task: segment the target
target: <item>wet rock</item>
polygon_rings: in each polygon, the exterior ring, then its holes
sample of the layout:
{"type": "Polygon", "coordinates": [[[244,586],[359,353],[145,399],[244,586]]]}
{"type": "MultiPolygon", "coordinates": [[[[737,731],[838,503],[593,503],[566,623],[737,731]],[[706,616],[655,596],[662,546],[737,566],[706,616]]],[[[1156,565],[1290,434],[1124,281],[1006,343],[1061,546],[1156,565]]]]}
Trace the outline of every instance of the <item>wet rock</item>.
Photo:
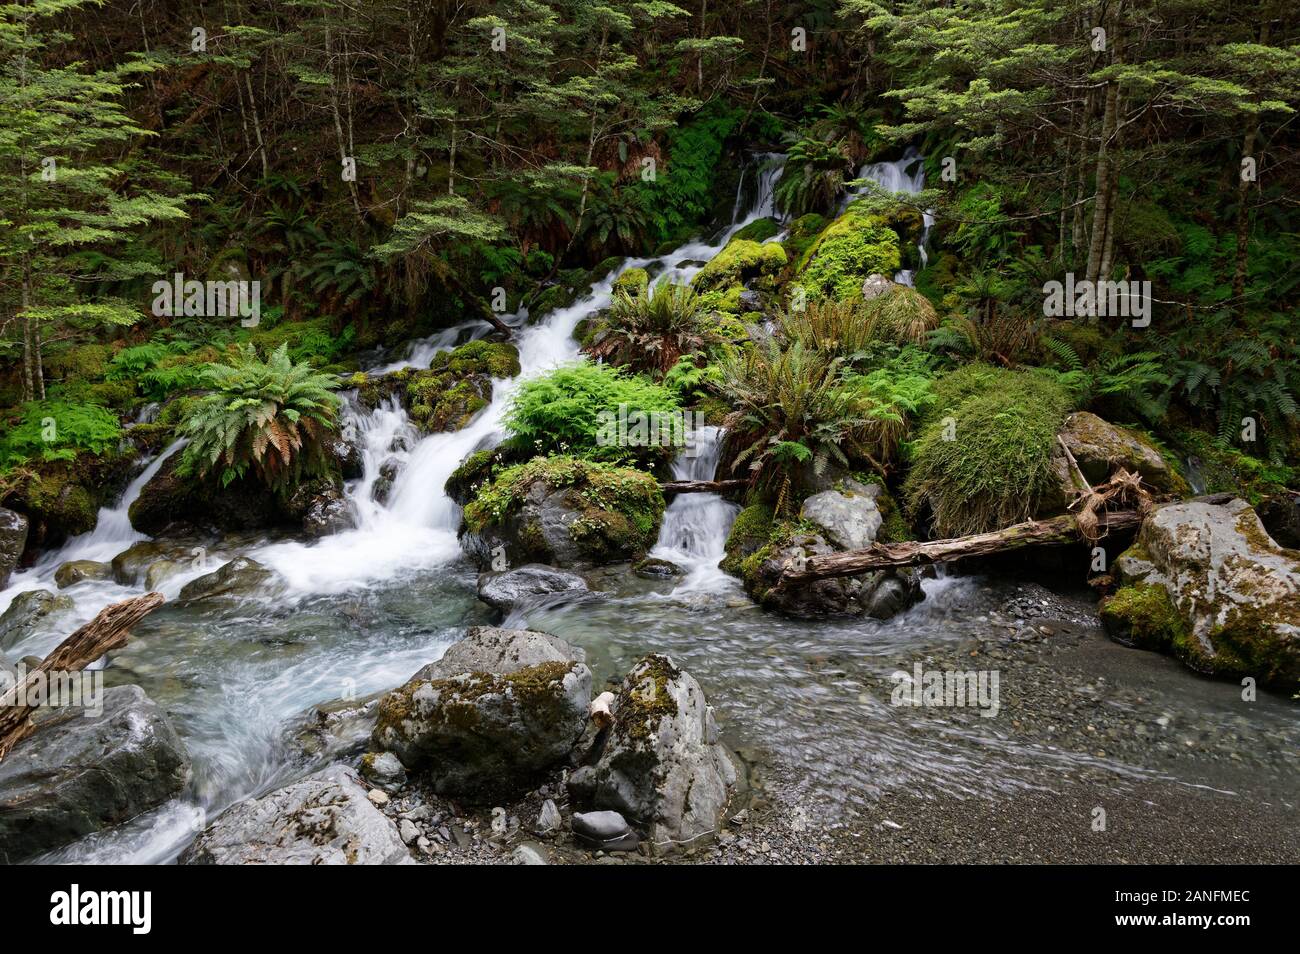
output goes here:
{"type": "Polygon", "coordinates": [[[819,534],[798,534],[783,542],[770,545],[745,564],[743,576],[747,592],[764,607],[801,619],[818,619],[867,615],[881,619],[888,618],[919,601],[923,597],[917,573],[909,569],[873,571],[852,577],[819,580],[781,589],[775,588],[785,567],[790,564],[816,556],[839,552],[819,534]]]}
{"type": "Polygon", "coordinates": [[[338,465],[341,478],[345,480],[360,479],[364,473],[364,459],[361,450],[356,444],[341,437],[328,441],[327,449],[338,465]]]}
{"type": "Polygon", "coordinates": [[[551,634],[536,631],[477,626],[468,628],[465,638],[451,645],[440,659],[421,668],[412,678],[416,680],[438,679],[469,672],[484,672],[496,674],[509,674],[524,668],[552,662],[585,662],[585,651],[551,634]]]}
{"type": "Polygon", "coordinates": [[[86,580],[106,580],[112,577],[112,567],[106,563],[88,560],[75,560],[66,562],[59,566],[55,573],[54,578],[56,584],[61,590],[86,580]]]}
{"type": "Polygon", "coordinates": [[[610,810],[583,813],[575,813],[572,817],[573,832],[580,842],[591,848],[608,851],[634,851],[639,843],[639,839],[619,812],[610,810]]]}
{"type": "Polygon", "coordinates": [[[180,859],[183,864],[321,864],[330,865],[414,863],[393,821],[369,801],[366,788],[354,773],[344,765],[336,764],[264,796],[238,803],[220,815],[196,840],[180,859]]]}
{"type": "Polygon", "coordinates": [[[290,744],[312,759],[349,759],[363,752],[373,731],[380,692],[358,699],[339,699],[313,706],[289,733],[290,744]]]}
{"type": "Polygon", "coordinates": [[[889,277],[876,273],[868,276],[863,283],[861,290],[863,300],[868,301],[891,291],[897,286],[889,277]]]}
{"type": "Polygon", "coordinates": [[[111,562],[113,579],[122,586],[135,586],[143,580],[149,567],[160,560],[166,560],[189,565],[193,559],[202,555],[203,551],[199,548],[173,541],[140,541],[113,557],[111,562]]]}
{"type": "Polygon", "coordinates": [[[41,717],[40,727],[16,746],[0,764],[0,845],[10,862],[59,847],[88,834],[119,824],[172,798],[184,787],[191,767],[185,748],[163,713],[138,686],[118,686],[103,691],[101,715],[91,717],[85,707],[59,709],[41,717]]]}
{"type": "Polygon", "coordinates": [[[217,598],[242,599],[260,591],[273,591],[279,578],[272,570],[247,557],[239,557],[224,564],[216,571],[191,581],[180,590],[179,600],[186,602],[217,598]]]}
{"type": "Polygon", "coordinates": [[[361,759],[360,772],[367,781],[377,785],[397,787],[405,783],[407,776],[406,770],[396,756],[389,752],[367,752],[361,759]]]}
{"type": "Polygon", "coordinates": [[[381,504],[386,504],[392,488],[403,466],[403,462],[395,457],[389,457],[381,464],[379,474],[371,488],[371,498],[381,504]]]}
{"type": "MultiPolygon", "coordinates": [[[[652,654],[641,660],[624,678],[615,705],[615,722],[596,761],[570,774],[570,792],[578,803],[619,813],[642,828],[656,847],[686,842],[717,830],[736,778],[735,768],[721,743],[713,712],[696,680],[676,666],[666,655],[652,654]]],[[[579,832],[579,815],[573,819],[575,833],[579,832]]]]}
{"type": "Polygon", "coordinates": [[[454,646],[443,659],[381,699],[372,744],[377,750],[394,752],[409,772],[421,772],[438,794],[481,799],[516,791],[545,770],[561,762],[584,730],[591,697],[591,674],[586,665],[571,658],[531,663],[533,657],[556,654],[565,644],[543,633],[475,628],[466,641],[471,644],[453,655],[454,646]],[[451,676],[443,674],[468,662],[474,667],[451,676]]]}
{"type": "Polygon", "coordinates": [[[29,522],[26,516],[15,511],[0,507],[0,589],[4,589],[8,584],[12,572],[16,567],[25,548],[28,536],[29,522]]]}
{"type": "Polygon", "coordinates": [[[875,498],[880,489],[875,484],[870,487],[850,481],[845,491],[828,490],[811,496],[804,501],[801,516],[818,527],[828,542],[843,550],[859,549],[872,545],[884,520],[875,498]]]}
{"type": "Polygon", "coordinates": [[[1279,546],[1265,531],[1253,509],[1242,499],[1233,499],[1225,504],[1191,501],[1157,508],[1144,522],[1134,546],[1116,561],[1126,586],[1107,600],[1113,615],[1127,604],[1137,616],[1161,615],[1153,588],[1162,588],[1181,625],[1171,625],[1169,620],[1134,619],[1131,623],[1144,628],[1148,639],[1162,642],[1191,667],[1209,674],[1256,677],[1260,682],[1293,688],[1300,680],[1300,554],[1279,546]]]}
{"type": "Polygon", "coordinates": [[[169,559],[163,559],[152,562],[145,573],[144,588],[149,591],[157,590],[167,579],[191,569],[191,564],[169,559]]]}
{"type": "Polygon", "coordinates": [[[198,530],[216,529],[222,531],[258,530],[297,523],[302,517],[290,514],[280,496],[252,476],[238,479],[223,487],[215,482],[179,476],[177,469],[182,455],[178,453],[169,458],[142,490],[129,509],[129,519],[134,528],[153,537],[188,534],[198,530]]]}
{"type": "Polygon", "coordinates": [[[484,572],[478,578],[478,595],[482,601],[506,614],[518,609],[558,605],[576,598],[588,597],[592,595],[585,578],[576,573],[539,564],[530,564],[501,572],[484,572]]]}
{"type": "Polygon", "coordinates": [[[22,592],[14,596],[8,608],[0,617],[0,649],[7,649],[24,640],[41,621],[56,614],[70,610],[74,605],[71,597],[56,594],[47,590],[32,590],[22,592]]]}
{"type": "Polygon", "coordinates": [[[355,522],[351,505],[341,492],[336,489],[329,493],[318,494],[311,499],[302,518],[302,527],[305,534],[311,537],[322,537],[352,528],[355,522]]]}
{"type": "Polygon", "coordinates": [[[648,557],[634,564],[632,570],[637,576],[648,579],[666,579],[684,575],[685,571],[682,567],[668,560],[648,557]]]}
{"type": "Polygon", "coordinates": [[[1093,485],[1105,482],[1118,467],[1139,474],[1146,483],[1161,493],[1187,493],[1189,489],[1170,467],[1155,446],[1139,433],[1110,423],[1089,412],[1074,412],[1066,420],[1058,436],[1074,456],[1087,481],[1093,485]]]}

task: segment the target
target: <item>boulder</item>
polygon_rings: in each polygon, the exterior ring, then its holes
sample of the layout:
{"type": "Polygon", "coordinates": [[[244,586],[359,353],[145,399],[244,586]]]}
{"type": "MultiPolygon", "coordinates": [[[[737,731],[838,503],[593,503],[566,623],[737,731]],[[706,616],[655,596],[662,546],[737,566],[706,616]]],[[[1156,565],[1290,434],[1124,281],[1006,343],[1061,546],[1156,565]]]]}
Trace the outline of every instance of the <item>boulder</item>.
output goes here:
{"type": "Polygon", "coordinates": [[[326,449],[328,453],[337,463],[341,479],[350,480],[360,479],[364,473],[364,458],[360,447],[355,443],[340,437],[335,437],[326,441],[326,449]]]}
{"type": "Polygon", "coordinates": [[[352,528],[356,524],[351,505],[341,492],[336,490],[331,493],[315,495],[307,506],[302,519],[302,526],[304,533],[311,537],[322,537],[352,528]]]}
{"type": "Polygon", "coordinates": [[[121,823],[178,795],[188,779],[190,762],[184,746],[163,713],[138,686],[118,686],[103,691],[101,715],[91,717],[83,707],[55,710],[41,718],[39,727],[0,762],[0,843],[10,862],[59,847],[81,837],[121,823]]]}
{"type": "Polygon", "coordinates": [[[221,598],[241,599],[259,591],[274,591],[279,581],[278,574],[248,557],[239,557],[224,564],[217,570],[189,582],[179,591],[179,600],[185,602],[221,598]]]}
{"type": "Polygon", "coordinates": [[[86,580],[98,581],[110,579],[113,575],[111,566],[106,563],[89,560],[73,560],[61,564],[55,572],[54,580],[59,589],[64,589],[86,580]]]}
{"type": "Polygon", "coordinates": [[[518,609],[557,605],[561,603],[592,596],[586,580],[576,573],[539,564],[529,564],[514,569],[498,572],[487,572],[480,574],[477,584],[479,599],[505,614],[518,609]]]}
{"type": "Polygon", "coordinates": [[[647,579],[668,579],[684,575],[686,571],[679,565],[664,559],[648,557],[634,564],[632,570],[637,576],[647,579]]]}
{"type": "Polygon", "coordinates": [[[1200,500],[1159,507],[1146,519],[1133,546],[1115,561],[1114,570],[1124,586],[1103,603],[1103,618],[1110,631],[1135,644],[1171,650],[1192,668],[1213,675],[1256,677],[1260,682],[1293,690],[1300,681],[1300,554],[1279,546],[1265,531],[1256,514],[1244,500],[1233,499],[1223,505],[1200,500]]]}
{"type": "Polygon", "coordinates": [[[375,718],[381,693],[375,693],[359,699],[338,699],[313,706],[288,733],[288,744],[310,760],[333,760],[354,758],[364,752],[374,728],[375,718]]]}
{"type": "Polygon", "coordinates": [[[868,275],[861,287],[862,301],[869,301],[893,290],[897,285],[889,277],[878,273],[868,275]]]}
{"type": "Polygon", "coordinates": [[[817,526],[827,541],[842,550],[848,550],[865,548],[874,542],[883,522],[883,517],[876,503],[876,497],[880,490],[878,485],[865,486],[849,480],[845,491],[829,490],[811,496],[803,502],[801,517],[817,526]]]}
{"type": "Polygon", "coordinates": [[[575,813],[572,817],[572,827],[574,834],[581,843],[593,849],[609,851],[628,851],[635,850],[639,843],[639,837],[632,830],[622,815],[615,811],[605,810],[582,813],[575,813]]]}
{"type": "Polygon", "coordinates": [[[27,517],[15,511],[0,507],[0,589],[7,587],[11,574],[16,567],[26,546],[29,524],[27,517]]]}
{"type": "Polygon", "coordinates": [[[516,630],[482,626],[468,628],[463,639],[451,645],[440,659],[423,667],[413,676],[412,680],[434,680],[470,672],[483,672],[503,675],[545,663],[585,662],[584,651],[551,634],[529,630],[516,630]]]}
{"type": "Polygon", "coordinates": [[[150,566],[162,559],[187,565],[204,551],[184,543],[162,540],[140,541],[113,557],[111,564],[113,580],[124,586],[135,586],[143,581],[150,566]]]}
{"type": "MultiPolygon", "coordinates": [[[[639,661],[624,679],[614,705],[615,719],[595,760],[570,774],[569,787],[576,803],[618,813],[642,828],[656,849],[692,841],[718,830],[736,777],[735,767],[720,740],[713,712],[695,678],[676,667],[666,655],[652,654],[639,661]]],[[[580,825],[575,815],[575,833],[580,825]]]]}
{"type": "Polygon", "coordinates": [[[378,475],[371,488],[371,498],[381,504],[386,504],[396,479],[404,465],[398,457],[389,457],[381,464],[378,475]]]}
{"type": "Polygon", "coordinates": [[[218,482],[179,476],[177,470],[182,454],[171,455],[145,487],[128,511],[132,528],[154,537],[190,533],[197,529],[227,531],[259,530],[299,522],[288,513],[282,500],[274,491],[251,476],[238,479],[223,487],[218,482]]]}
{"type": "Polygon", "coordinates": [[[1271,496],[1261,501],[1255,508],[1256,512],[1269,535],[1280,545],[1287,548],[1300,550],[1300,493],[1290,492],[1271,496]]]}
{"type": "Polygon", "coordinates": [[[367,789],[352,769],[337,763],[259,798],[245,800],[224,811],[195,841],[180,858],[183,864],[239,864],[314,865],[415,864],[394,823],[367,798],[367,789]]]}
{"type": "Polygon", "coordinates": [[[151,563],[145,573],[144,585],[145,591],[156,591],[167,579],[191,569],[191,564],[168,559],[161,559],[151,563]]]}
{"type": "MultiPolygon", "coordinates": [[[[1120,467],[1140,475],[1147,484],[1160,493],[1187,493],[1189,489],[1186,484],[1168,464],[1157,448],[1138,432],[1111,424],[1090,412],[1074,412],[1067,417],[1058,435],[1074,457],[1088,482],[1093,485],[1103,483],[1120,467]]],[[[1069,487],[1076,486],[1072,478],[1069,487]]]]}
{"type": "Polygon", "coordinates": [[[569,568],[580,568],[632,561],[643,557],[656,542],[665,504],[656,479],[641,470],[603,467],[574,457],[540,458],[506,471],[464,509],[465,526],[461,539],[468,552],[484,567],[502,554],[510,565],[540,563],[569,568]]]}
{"type": "Polygon", "coordinates": [[[16,594],[7,609],[0,617],[0,649],[7,649],[22,641],[45,618],[71,609],[74,604],[72,598],[65,595],[57,595],[47,590],[31,590],[16,594]]]}
{"type": "Polygon", "coordinates": [[[377,750],[394,752],[409,772],[422,773],[438,794],[484,799],[520,790],[547,769],[563,761],[586,725],[591,695],[591,674],[586,665],[572,658],[536,662],[532,660],[564,653],[567,644],[545,634],[478,627],[470,631],[465,649],[451,648],[442,660],[381,699],[372,744],[377,750]],[[462,666],[469,667],[452,676],[445,673],[462,666]]]}

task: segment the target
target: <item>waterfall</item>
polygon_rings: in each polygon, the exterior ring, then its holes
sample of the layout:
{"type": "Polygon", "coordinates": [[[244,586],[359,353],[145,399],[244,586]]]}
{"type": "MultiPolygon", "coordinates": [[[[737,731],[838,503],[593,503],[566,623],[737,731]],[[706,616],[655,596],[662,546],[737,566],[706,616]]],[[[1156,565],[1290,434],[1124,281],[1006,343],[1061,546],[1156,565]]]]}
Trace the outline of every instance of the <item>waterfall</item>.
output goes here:
{"type": "MultiPolygon", "coordinates": [[[[725,543],[739,508],[716,493],[682,493],[674,498],[665,512],[658,540],[651,555],[677,564],[687,570],[687,578],[679,589],[713,589],[721,582],[730,580],[717,568],[725,553],[725,543]]],[[[726,431],[718,427],[702,427],[690,433],[687,445],[673,462],[673,477],[677,480],[715,480],[726,431]]]]}
{"type": "MultiPolygon", "coordinates": [[[[903,157],[893,162],[882,162],[864,165],[859,172],[859,179],[869,180],[885,191],[896,193],[916,194],[925,188],[924,156],[914,147],[910,146],[905,150],[903,157]]],[[[927,209],[923,214],[923,231],[917,246],[922,269],[928,264],[926,242],[934,220],[933,212],[927,209]]],[[[894,281],[911,287],[914,280],[914,270],[904,269],[896,273],[894,281]]],[[[849,192],[845,204],[869,192],[867,186],[849,192]]]]}
{"type": "MultiPolygon", "coordinates": [[[[759,165],[754,198],[743,214],[737,209],[729,226],[713,240],[693,240],[661,257],[627,259],[578,300],[515,332],[522,373],[516,378],[494,380],[491,401],[463,430],[434,434],[413,441],[414,430],[401,406],[392,402],[365,416],[353,406],[346,426],[354,428],[363,446],[364,475],[346,489],[356,517],[356,528],[311,543],[292,541],[268,545],[250,555],[281,573],[298,594],[332,592],[384,581],[459,558],[460,508],[443,490],[448,477],[472,451],[497,445],[505,436],[502,420],[519,383],[579,358],[579,346],[572,333],[580,321],[609,306],[613,282],[623,271],[638,267],[680,283],[688,282],[745,225],[772,214],[774,189],[782,170],[777,157],[765,154],[757,157],[759,165]],[[383,505],[370,499],[381,466],[391,456],[404,463],[383,505]],[[391,449],[402,445],[401,436],[413,445],[409,451],[391,449]]],[[[683,502],[680,507],[702,507],[701,519],[716,520],[708,534],[719,555],[685,556],[687,565],[704,565],[710,558],[715,571],[725,537],[717,508],[709,509],[707,501],[683,502]]],[[[445,334],[428,340],[429,347],[449,348],[456,338],[445,334]]],[[[519,327],[522,315],[503,316],[507,322],[519,327]]]]}

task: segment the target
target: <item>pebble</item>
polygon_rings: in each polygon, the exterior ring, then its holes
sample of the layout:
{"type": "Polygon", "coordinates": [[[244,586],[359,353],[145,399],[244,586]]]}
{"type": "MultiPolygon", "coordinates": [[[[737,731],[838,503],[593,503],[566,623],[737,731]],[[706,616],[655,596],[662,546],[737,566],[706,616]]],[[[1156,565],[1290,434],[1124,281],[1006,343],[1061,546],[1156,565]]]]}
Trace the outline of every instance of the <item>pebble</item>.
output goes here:
{"type": "Polygon", "coordinates": [[[583,813],[575,813],[572,817],[572,825],[574,833],[579,839],[591,846],[601,848],[607,851],[632,851],[638,846],[639,839],[620,813],[608,810],[583,813]]]}
{"type": "Polygon", "coordinates": [[[381,807],[389,803],[390,797],[387,793],[379,789],[371,789],[367,796],[368,800],[377,807],[381,807]]]}
{"type": "Polygon", "coordinates": [[[562,818],[554,801],[548,798],[543,803],[537,822],[537,829],[540,833],[547,834],[554,832],[560,829],[562,825],[562,818]]]}

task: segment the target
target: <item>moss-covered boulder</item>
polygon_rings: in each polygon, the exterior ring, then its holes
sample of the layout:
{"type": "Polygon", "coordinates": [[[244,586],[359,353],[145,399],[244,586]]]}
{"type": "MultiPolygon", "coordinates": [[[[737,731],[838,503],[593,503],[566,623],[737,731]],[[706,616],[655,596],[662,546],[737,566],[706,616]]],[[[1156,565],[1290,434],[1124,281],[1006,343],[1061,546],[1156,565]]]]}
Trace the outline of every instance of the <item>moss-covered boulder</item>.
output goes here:
{"type": "Polygon", "coordinates": [[[428,433],[460,430],[491,401],[494,379],[510,378],[519,374],[518,350],[509,343],[477,340],[434,356],[429,368],[424,370],[407,368],[377,377],[358,375],[351,383],[358,388],[359,399],[364,406],[373,409],[392,397],[401,400],[415,426],[428,433]]]}
{"type": "Polygon", "coordinates": [[[468,551],[486,567],[496,551],[511,564],[538,563],[567,567],[593,566],[639,559],[655,544],[665,504],[656,479],[642,471],[595,463],[572,457],[538,458],[503,471],[465,507],[462,541],[468,551]]]}
{"type": "Polygon", "coordinates": [[[639,661],[623,680],[611,710],[615,721],[589,762],[570,775],[569,788],[575,802],[586,807],[617,811],[639,827],[657,850],[664,851],[718,831],[736,778],[735,768],[721,743],[714,713],[697,681],[665,655],[651,654],[639,661]]]}
{"type": "Polygon", "coordinates": [[[888,225],[884,216],[867,212],[858,204],[850,206],[808,245],[796,268],[795,281],[805,289],[809,296],[829,298],[842,301],[854,301],[861,299],[863,282],[873,274],[893,275],[901,266],[901,243],[898,233],[888,225]]]}
{"type": "Polygon", "coordinates": [[[586,728],[591,697],[591,673],[585,664],[564,651],[567,645],[543,634],[479,627],[467,635],[468,648],[422,672],[380,700],[372,742],[375,749],[395,753],[409,772],[423,777],[437,793],[483,801],[516,792],[530,784],[541,773],[563,761],[586,728]]]}
{"type": "Polygon", "coordinates": [[[217,481],[181,475],[178,471],[180,455],[172,455],[144,487],[127,512],[135,530],[154,536],[190,535],[199,530],[240,531],[294,525],[302,520],[287,511],[284,499],[252,477],[239,478],[224,487],[217,481]]]}
{"type": "Polygon", "coordinates": [[[1244,500],[1234,499],[1223,505],[1195,500],[1158,508],[1145,520],[1135,545],[1115,562],[1124,585],[1102,608],[1111,630],[1140,645],[1168,648],[1192,668],[1215,676],[1249,676],[1292,692],[1300,687],[1300,553],[1279,546],[1267,535],[1254,511],[1244,500]]]}
{"type": "Polygon", "coordinates": [[[1070,451],[1090,485],[1103,483],[1119,468],[1139,474],[1145,482],[1160,493],[1187,495],[1190,491],[1186,483],[1169,464],[1156,446],[1147,438],[1138,432],[1111,424],[1094,414],[1087,412],[1074,412],[1067,417],[1058,437],[1070,451]]]}
{"type": "Polygon", "coordinates": [[[774,288],[776,279],[787,265],[786,253],[780,244],[734,238],[695,275],[690,284],[700,293],[735,290],[738,295],[740,289],[751,283],[758,288],[774,288]]]}
{"type": "Polygon", "coordinates": [[[768,544],[773,528],[773,513],[770,507],[764,504],[754,504],[745,508],[736,516],[725,544],[725,555],[719,566],[725,572],[735,575],[740,575],[743,561],[768,544]]]}
{"type": "Polygon", "coordinates": [[[65,562],[58,567],[54,576],[55,583],[60,590],[77,584],[84,581],[100,581],[110,579],[112,575],[112,569],[109,564],[90,560],[75,560],[65,562]]]}
{"type": "Polygon", "coordinates": [[[643,294],[647,291],[649,284],[649,277],[647,272],[644,268],[634,267],[624,271],[613,280],[611,290],[613,294],[624,293],[635,296],[643,294]]]}

